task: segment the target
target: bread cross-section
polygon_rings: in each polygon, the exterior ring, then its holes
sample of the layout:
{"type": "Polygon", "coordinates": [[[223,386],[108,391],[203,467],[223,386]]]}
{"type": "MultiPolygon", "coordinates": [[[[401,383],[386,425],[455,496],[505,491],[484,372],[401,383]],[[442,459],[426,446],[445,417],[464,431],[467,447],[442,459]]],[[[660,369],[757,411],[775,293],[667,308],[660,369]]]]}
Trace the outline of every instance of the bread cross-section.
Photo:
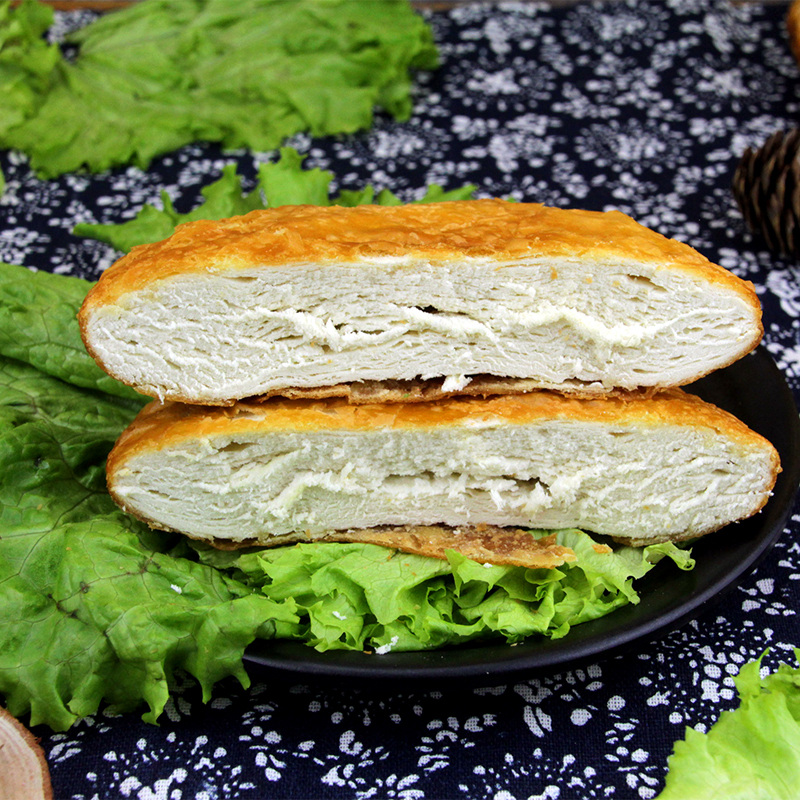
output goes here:
{"type": "MultiPolygon", "coordinates": [[[[151,403],[120,438],[108,460],[108,486],[120,506],[150,524],[220,544],[272,544],[334,538],[370,540],[417,551],[436,548],[437,526],[448,547],[456,547],[459,529],[467,542],[485,527],[555,529],[575,527],[638,545],[703,535],[757,512],[767,502],[780,466],[774,447],[728,413],[676,388],[648,398],[581,399],[545,391],[487,399],[453,398],[432,403],[352,405],[342,400],[278,400],[220,408],[151,403]],[[401,529],[421,536],[415,547],[380,537],[401,529]]],[[[507,547],[525,548],[517,537],[507,547]]]]}
{"type": "Polygon", "coordinates": [[[620,213],[564,210],[497,199],[388,207],[281,207],[227,220],[186,223],[164,242],[138,247],[109,269],[88,296],[79,316],[87,349],[107,372],[149,396],[200,404],[228,405],[238,399],[267,394],[365,394],[345,389],[391,382],[401,397],[418,395],[418,382],[428,382],[425,398],[462,393],[492,394],[545,388],[587,395],[642,388],[654,389],[684,385],[741,357],[758,344],[762,334],[760,305],[751,286],[686,245],[657,234],[620,213]]]}

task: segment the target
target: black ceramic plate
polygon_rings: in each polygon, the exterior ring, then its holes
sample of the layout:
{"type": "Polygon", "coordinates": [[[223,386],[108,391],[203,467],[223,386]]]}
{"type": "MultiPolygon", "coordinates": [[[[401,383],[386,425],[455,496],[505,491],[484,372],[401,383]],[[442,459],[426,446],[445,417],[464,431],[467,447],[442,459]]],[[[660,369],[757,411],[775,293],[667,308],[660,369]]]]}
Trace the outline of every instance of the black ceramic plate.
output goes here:
{"type": "Polygon", "coordinates": [[[760,514],[700,539],[692,548],[697,567],[689,573],[678,570],[673,564],[663,562],[636,584],[642,599],[638,605],[626,606],[601,619],[575,626],[563,640],[534,639],[515,645],[485,643],[424,652],[392,653],[379,656],[357,652],[337,651],[320,653],[302,644],[285,641],[259,641],[245,653],[249,665],[307,676],[380,680],[482,678],[520,671],[530,672],[591,659],[605,658],[637,643],[665,633],[692,619],[750,571],[781,535],[792,508],[800,476],[800,423],[793,396],[781,373],[763,347],[733,365],[699,381],[687,389],[729,411],[772,442],[779,451],[783,467],[772,498],[760,514]]]}

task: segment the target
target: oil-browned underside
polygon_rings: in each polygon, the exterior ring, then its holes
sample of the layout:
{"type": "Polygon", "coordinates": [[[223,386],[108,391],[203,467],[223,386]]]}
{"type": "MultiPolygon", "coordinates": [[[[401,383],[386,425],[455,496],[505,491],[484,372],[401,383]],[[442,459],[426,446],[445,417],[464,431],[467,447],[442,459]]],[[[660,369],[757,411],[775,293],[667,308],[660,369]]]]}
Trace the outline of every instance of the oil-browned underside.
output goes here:
{"type": "MultiPolygon", "coordinates": [[[[488,525],[466,526],[455,528],[441,525],[429,526],[383,526],[374,528],[324,532],[317,534],[293,534],[238,541],[216,539],[209,542],[219,549],[229,550],[257,546],[276,546],[302,542],[356,542],[380,545],[405,552],[444,559],[448,550],[454,550],[471,559],[481,563],[521,566],[532,568],[553,568],[575,560],[574,550],[557,544],[555,534],[536,539],[529,531],[488,525]]],[[[611,551],[606,545],[597,545],[600,550],[611,551]]]]}

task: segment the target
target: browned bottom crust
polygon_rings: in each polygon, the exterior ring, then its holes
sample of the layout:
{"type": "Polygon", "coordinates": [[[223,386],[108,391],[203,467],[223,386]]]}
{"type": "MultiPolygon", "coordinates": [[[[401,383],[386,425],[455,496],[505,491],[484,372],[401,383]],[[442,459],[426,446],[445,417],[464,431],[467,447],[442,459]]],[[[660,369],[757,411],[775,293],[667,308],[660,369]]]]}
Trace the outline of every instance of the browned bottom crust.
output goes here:
{"type": "MultiPolygon", "coordinates": [[[[555,534],[537,539],[527,530],[486,525],[466,526],[455,528],[441,525],[427,526],[409,526],[385,526],[368,529],[324,532],[320,534],[301,533],[267,537],[263,540],[251,539],[236,541],[218,539],[205,541],[219,549],[230,550],[258,546],[272,547],[302,542],[353,542],[375,544],[413,554],[446,559],[446,550],[453,550],[480,563],[520,566],[531,568],[553,568],[576,560],[574,550],[557,544],[555,534]]],[[[597,552],[610,552],[609,546],[597,544],[597,552]]]]}
{"type": "MultiPolygon", "coordinates": [[[[484,374],[472,376],[467,385],[459,389],[445,390],[443,378],[375,381],[371,380],[317,387],[292,387],[273,390],[253,398],[249,398],[247,402],[262,402],[274,397],[315,400],[333,398],[342,398],[354,405],[377,403],[411,403],[436,401],[447,397],[464,396],[490,397],[499,395],[524,394],[542,390],[541,385],[532,379],[503,377],[484,374]]],[[[658,387],[649,387],[636,390],[612,389],[599,391],[583,390],[578,386],[563,390],[553,390],[571,397],[593,399],[610,396],[640,398],[650,396],[659,391],[658,387]]]]}
{"type": "Polygon", "coordinates": [[[668,542],[676,543],[688,541],[707,534],[688,533],[671,535],[667,537],[627,537],[623,536],[609,535],[609,538],[617,544],[633,547],[644,547],[648,545],[657,544],[668,542]]]}

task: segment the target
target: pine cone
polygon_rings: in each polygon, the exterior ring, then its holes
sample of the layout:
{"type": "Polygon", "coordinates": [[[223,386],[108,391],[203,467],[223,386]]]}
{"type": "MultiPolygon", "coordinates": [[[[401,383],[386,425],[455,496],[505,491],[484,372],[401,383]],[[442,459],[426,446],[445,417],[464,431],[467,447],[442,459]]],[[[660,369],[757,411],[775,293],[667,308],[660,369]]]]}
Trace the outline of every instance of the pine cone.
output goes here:
{"type": "Polygon", "coordinates": [[[800,256],[800,143],[800,127],[787,131],[780,131],[773,134],[762,147],[754,151],[749,148],[745,151],[736,169],[733,180],[733,193],[748,226],[754,233],[762,235],[770,249],[786,255],[800,256]]]}
{"type": "Polygon", "coordinates": [[[797,62],[800,64],[800,0],[793,0],[789,8],[786,19],[786,24],[789,41],[790,46],[797,62]]]}

